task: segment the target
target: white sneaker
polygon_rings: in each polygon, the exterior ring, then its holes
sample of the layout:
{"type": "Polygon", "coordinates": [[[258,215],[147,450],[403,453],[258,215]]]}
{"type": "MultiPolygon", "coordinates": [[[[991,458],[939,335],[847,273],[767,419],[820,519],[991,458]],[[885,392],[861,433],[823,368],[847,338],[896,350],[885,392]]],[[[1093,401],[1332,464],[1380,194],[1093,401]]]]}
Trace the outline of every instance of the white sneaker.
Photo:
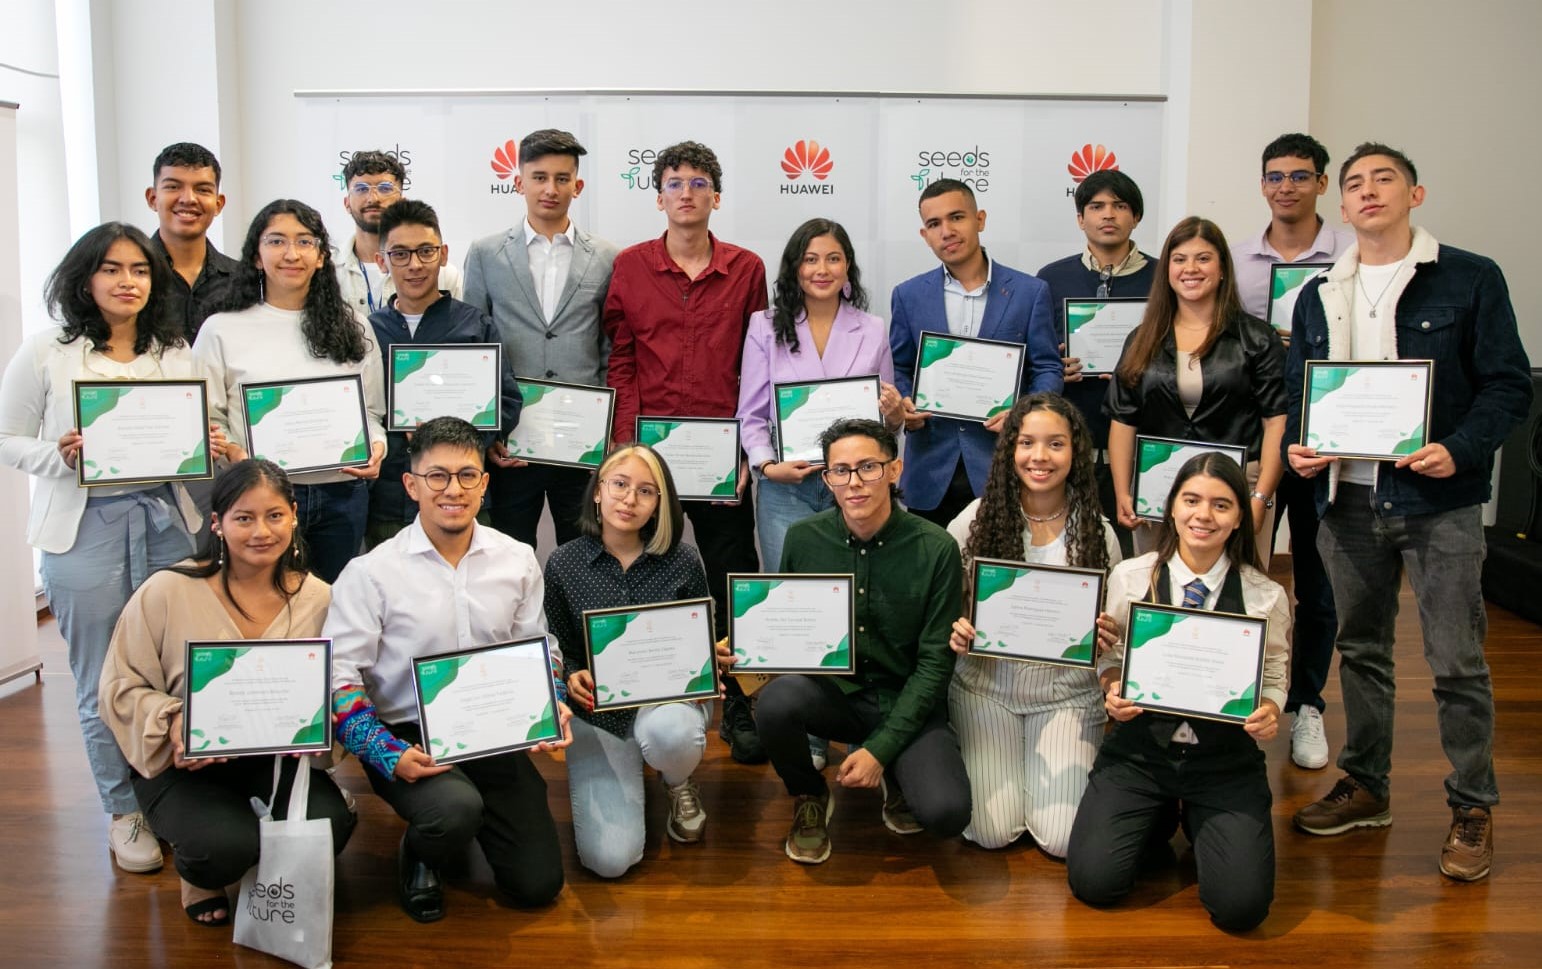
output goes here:
{"type": "Polygon", "coordinates": [[[1326,739],[1321,712],[1314,707],[1302,706],[1295,713],[1291,733],[1291,759],[1301,768],[1314,770],[1324,768],[1329,760],[1329,747],[1326,739]]]}
{"type": "Polygon", "coordinates": [[[700,841],[707,816],[701,805],[699,791],[694,781],[689,778],[676,787],[665,785],[670,804],[666,830],[670,838],[681,843],[694,843],[700,841]]]}
{"type": "Polygon", "coordinates": [[[163,867],[163,858],[157,839],[151,831],[141,812],[133,812],[112,820],[109,830],[109,845],[119,868],[129,872],[139,873],[155,871],[163,867]]]}

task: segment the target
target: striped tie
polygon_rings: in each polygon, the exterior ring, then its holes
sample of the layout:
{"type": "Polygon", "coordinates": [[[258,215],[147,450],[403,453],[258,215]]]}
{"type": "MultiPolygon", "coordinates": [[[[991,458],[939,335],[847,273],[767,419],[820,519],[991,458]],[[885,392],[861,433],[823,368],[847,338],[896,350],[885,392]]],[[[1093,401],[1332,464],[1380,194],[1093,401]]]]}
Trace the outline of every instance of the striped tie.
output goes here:
{"type": "Polygon", "coordinates": [[[1195,579],[1183,586],[1183,597],[1182,604],[1183,608],[1203,609],[1209,590],[1200,577],[1195,579]]]}

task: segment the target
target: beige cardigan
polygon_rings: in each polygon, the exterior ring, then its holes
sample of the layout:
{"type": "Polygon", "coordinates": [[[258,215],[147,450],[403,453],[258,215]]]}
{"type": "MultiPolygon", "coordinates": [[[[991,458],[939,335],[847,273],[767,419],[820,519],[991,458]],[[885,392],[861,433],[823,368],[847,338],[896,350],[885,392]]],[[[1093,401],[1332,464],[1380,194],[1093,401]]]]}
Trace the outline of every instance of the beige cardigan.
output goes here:
{"type": "MultiPolygon", "coordinates": [[[[100,681],[99,716],[112,732],[130,765],[143,777],[154,777],[172,765],[172,749],[168,734],[171,719],[183,707],[185,645],[188,640],[239,640],[244,638],[208,581],[161,570],[148,578],[127,603],[114,630],[100,681]]],[[[312,574],[264,633],[263,638],[319,638],[330,602],[330,585],[312,574]]]]}

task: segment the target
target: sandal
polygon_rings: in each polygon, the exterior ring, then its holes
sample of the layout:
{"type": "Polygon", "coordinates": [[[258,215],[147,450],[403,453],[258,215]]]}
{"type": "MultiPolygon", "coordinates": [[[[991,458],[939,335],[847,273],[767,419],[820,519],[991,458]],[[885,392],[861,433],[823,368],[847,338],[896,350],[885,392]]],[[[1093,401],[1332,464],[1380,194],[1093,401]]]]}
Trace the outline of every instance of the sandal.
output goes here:
{"type": "Polygon", "coordinates": [[[181,884],[181,891],[185,912],[192,921],[201,926],[218,927],[229,925],[231,921],[232,905],[223,890],[212,896],[195,900],[190,903],[186,901],[189,893],[207,891],[198,888],[183,880],[181,884]],[[219,911],[225,911],[224,916],[217,918],[201,918],[219,911]]]}

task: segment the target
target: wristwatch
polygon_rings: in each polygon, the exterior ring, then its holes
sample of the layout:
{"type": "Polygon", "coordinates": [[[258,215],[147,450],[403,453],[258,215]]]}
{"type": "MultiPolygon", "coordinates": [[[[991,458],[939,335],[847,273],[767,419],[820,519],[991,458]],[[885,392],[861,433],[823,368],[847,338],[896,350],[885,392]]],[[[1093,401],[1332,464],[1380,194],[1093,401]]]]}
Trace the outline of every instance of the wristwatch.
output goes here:
{"type": "Polygon", "coordinates": [[[1267,496],[1255,490],[1250,493],[1250,498],[1258,500],[1262,502],[1266,509],[1273,509],[1275,504],[1275,499],[1271,496],[1267,496]]]}

